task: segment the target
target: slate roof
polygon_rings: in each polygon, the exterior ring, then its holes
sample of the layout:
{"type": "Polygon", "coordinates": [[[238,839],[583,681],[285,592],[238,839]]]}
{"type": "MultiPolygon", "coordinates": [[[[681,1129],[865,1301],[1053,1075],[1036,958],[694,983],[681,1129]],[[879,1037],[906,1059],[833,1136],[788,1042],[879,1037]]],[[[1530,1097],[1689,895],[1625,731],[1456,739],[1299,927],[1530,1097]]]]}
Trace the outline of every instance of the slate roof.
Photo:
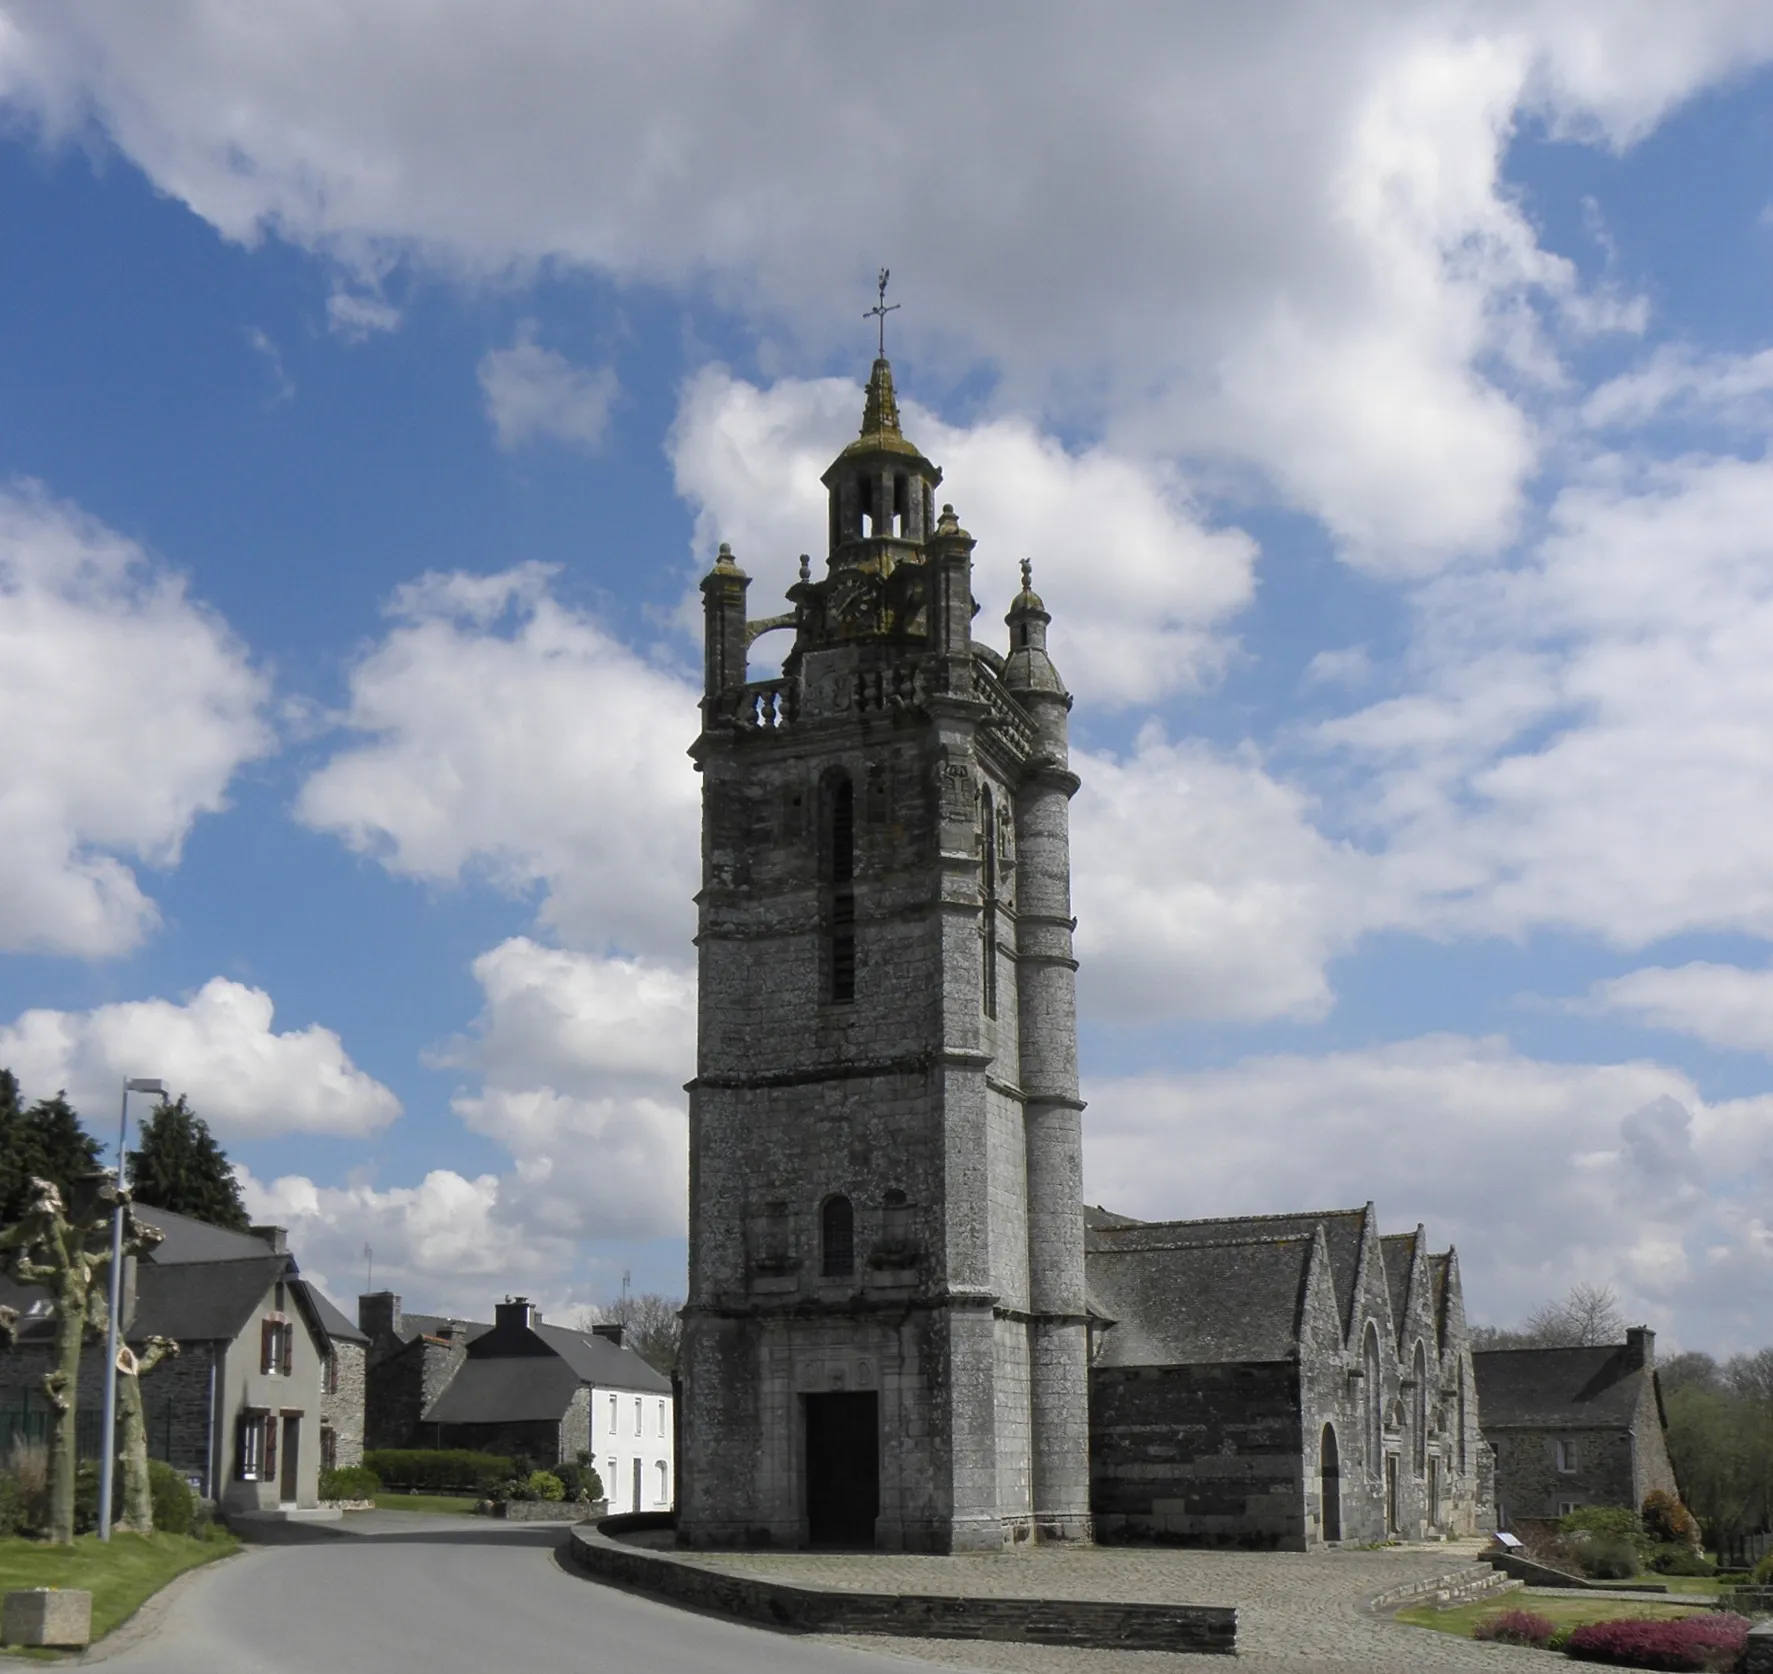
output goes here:
{"type": "Polygon", "coordinates": [[[560,1421],[582,1381],[574,1369],[558,1356],[544,1354],[521,1357],[500,1356],[465,1360],[453,1379],[424,1412],[423,1422],[452,1424],[560,1421]]]}
{"type": "Polygon", "coordinates": [[[407,1344],[422,1336],[438,1337],[444,1329],[453,1327],[457,1329],[463,1342],[471,1342],[493,1329],[489,1322],[466,1321],[448,1316],[408,1313],[403,1312],[398,1337],[407,1344]]]}
{"type": "Polygon", "coordinates": [[[146,1261],[138,1266],[136,1311],[129,1335],[133,1340],[156,1334],[183,1340],[232,1340],[259,1309],[271,1287],[288,1273],[289,1257],[271,1253],[261,1244],[261,1255],[249,1259],[164,1266],[146,1261]]]}
{"type": "Polygon", "coordinates": [[[1116,1224],[1090,1228],[1086,1213],[1086,1249],[1102,1247],[1131,1248],[1143,1245],[1246,1241],[1252,1239],[1309,1237],[1322,1225],[1340,1316],[1345,1326],[1352,1317],[1355,1281],[1370,1204],[1362,1209],[1145,1223],[1110,1217],[1116,1224]]]}
{"type": "Polygon", "coordinates": [[[1381,1235],[1380,1242],[1394,1325],[1401,1332],[1404,1326],[1410,1282],[1419,1233],[1381,1235]]]}
{"type": "Polygon", "coordinates": [[[290,1286],[306,1299],[314,1316],[327,1338],[333,1341],[348,1341],[368,1346],[370,1338],[309,1280],[295,1279],[290,1286]]]}
{"type": "Polygon", "coordinates": [[[532,1328],[573,1370],[580,1379],[606,1389],[661,1394],[671,1394],[671,1381],[647,1362],[635,1351],[589,1333],[543,1323],[532,1328]]]}
{"type": "Polygon", "coordinates": [[[1574,1427],[1631,1428],[1636,1418],[1645,1370],[1624,1344],[1588,1347],[1492,1350],[1473,1353],[1473,1361],[1482,1428],[1563,1428],[1574,1427]]]}
{"type": "Polygon", "coordinates": [[[263,1237],[216,1227],[187,1216],[148,1205],[139,1205],[136,1209],[137,1219],[163,1232],[164,1238],[147,1259],[159,1266],[235,1261],[264,1257],[271,1247],[263,1237]]]}
{"type": "Polygon", "coordinates": [[[1220,1242],[1186,1239],[1166,1244],[1151,1240],[1092,1244],[1085,1261],[1093,1307],[1117,1323],[1103,1333],[1095,1364],[1109,1366],[1175,1365],[1283,1361],[1297,1358],[1301,1313],[1316,1226],[1308,1233],[1220,1242]]]}

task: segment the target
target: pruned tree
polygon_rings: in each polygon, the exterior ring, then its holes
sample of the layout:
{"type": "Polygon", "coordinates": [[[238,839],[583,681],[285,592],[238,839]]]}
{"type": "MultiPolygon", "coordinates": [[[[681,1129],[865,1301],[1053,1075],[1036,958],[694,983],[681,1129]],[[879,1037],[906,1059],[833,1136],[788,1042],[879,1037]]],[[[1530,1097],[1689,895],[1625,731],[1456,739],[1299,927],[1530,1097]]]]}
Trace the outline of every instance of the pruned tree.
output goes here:
{"type": "MultiPolygon", "coordinates": [[[[105,1336],[109,1317],[108,1290],[113,1219],[120,1193],[111,1176],[95,1174],[76,1181],[66,1201],[54,1181],[33,1179],[25,1213],[0,1232],[0,1265],[16,1282],[48,1291],[54,1327],[50,1365],[41,1384],[54,1418],[49,1437],[50,1512],[49,1535],[53,1543],[65,1544],[73,1540],[76,1461],[77,1389],[83,1342],[88,1335],[105,1336]]],[[[135,1220],[124,1192],[124,1255],[140,1255],[160,1243],[162,1233],[135,1220]]],[[[147,1494],[144,1425],[140,1479],[141,1493],[147,1494]]],[[[133,1390],[139,1419],[139,1391],[133,1390]]],[[[146,1526],[151,1528],[151,1498],[146,1526]]]]}
{"type": "Polygon", "coordinates": [[[163,1360],[174,1357],[180,1352],[176,1340],[154,1334],[143,1341],[138,1349],[123,1348],[120,1357],[118,1388],[118,1409],[121,1432],[119,1447],[123,1488],[123,1525],[143,1533],[153,1531],[153,1509],[141,1380],[163,1360]]]}
{"type": "Polygon", "coordinates": [[[233,1168],[205,1122],[181,1093],[175,1101],[160,1100],[141,1127],[140,1144],[127,1158],[128,1181],[135,1201],[145,1206],[161,1208],[234,1231],[247,1232],[250,1222],[233,1168]]]}

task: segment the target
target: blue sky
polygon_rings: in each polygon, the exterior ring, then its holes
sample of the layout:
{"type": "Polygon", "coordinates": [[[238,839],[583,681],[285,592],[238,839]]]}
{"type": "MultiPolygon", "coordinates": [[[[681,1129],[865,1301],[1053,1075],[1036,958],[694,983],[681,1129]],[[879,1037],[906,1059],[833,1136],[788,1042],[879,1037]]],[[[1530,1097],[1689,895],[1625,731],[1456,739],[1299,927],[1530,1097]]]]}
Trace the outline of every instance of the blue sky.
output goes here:
{"type": "Polygon", "coordinates": [[[886,21],[791,5],[688,14],[545,4],[333,4],[250,17],[214,5],[0,4],[0,1058],[109,1126],[118,1076],[162,1074],[213,1119],[263,1215],[289,1224],[307,1268],[348,1297],[366,1244],[415,1305],[477,1309],[520,1287],[556,1309],[682,1281],[682,1084],[693,1068],[694,582],[721,538],[735,544],[762,614],[823,530],[818,474],[857,422],[874,267],[894,267],[893,354],[908,421],[979,542],[980,631],[994,634],[1024,553],[1052,609],[1085,783],[1075,808],[1089,1194],[1137,1215],[1255,1212],[1376,1200],[1385,1221],[1458,1243],[1474,1315],[1503,1322],[1586,1278],[1689,1347],[1760,1345],[1773,1295],[1773,972],[1773,680],[1773,25],[1751,4],[1266,7],[1230,16],[1032,7],[894,13],[927,46],[914,77],[856,70],[906,61],[886,21]]]}

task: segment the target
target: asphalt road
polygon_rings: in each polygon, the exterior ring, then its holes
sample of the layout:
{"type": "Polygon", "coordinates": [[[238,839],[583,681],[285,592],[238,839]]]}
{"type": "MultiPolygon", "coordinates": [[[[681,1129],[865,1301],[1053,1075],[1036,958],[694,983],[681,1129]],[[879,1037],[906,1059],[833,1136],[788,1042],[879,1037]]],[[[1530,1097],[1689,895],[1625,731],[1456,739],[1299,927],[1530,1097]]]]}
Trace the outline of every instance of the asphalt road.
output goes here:
{"type": "Polygon", "coordinates": [[[928,1674],[928,1666],[871,1650],[785,1636],[673,1608],[583,1579],[557,1561],[563,1527],[517,1527],[391,1512],[353,1520],[353,1532],[257,1548],[196,1573],[89,1656],[117,1674],[477,1674],[825,1674],[928,1674]]]}

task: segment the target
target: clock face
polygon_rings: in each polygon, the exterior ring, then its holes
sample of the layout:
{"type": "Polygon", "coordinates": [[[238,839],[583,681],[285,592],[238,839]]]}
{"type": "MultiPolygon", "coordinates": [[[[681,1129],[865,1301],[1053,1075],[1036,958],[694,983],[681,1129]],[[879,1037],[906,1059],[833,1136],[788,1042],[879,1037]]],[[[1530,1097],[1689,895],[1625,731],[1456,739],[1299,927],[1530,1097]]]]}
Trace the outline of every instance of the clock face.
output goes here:
{"type": "Polygon", "coordinates": [[[872,578],[854,571],[841,575],[833,581],[828,598],[829,619],[840,633],[853,634],[867,631],[873,626],[877,612],[877,591],[872,578]]]}

